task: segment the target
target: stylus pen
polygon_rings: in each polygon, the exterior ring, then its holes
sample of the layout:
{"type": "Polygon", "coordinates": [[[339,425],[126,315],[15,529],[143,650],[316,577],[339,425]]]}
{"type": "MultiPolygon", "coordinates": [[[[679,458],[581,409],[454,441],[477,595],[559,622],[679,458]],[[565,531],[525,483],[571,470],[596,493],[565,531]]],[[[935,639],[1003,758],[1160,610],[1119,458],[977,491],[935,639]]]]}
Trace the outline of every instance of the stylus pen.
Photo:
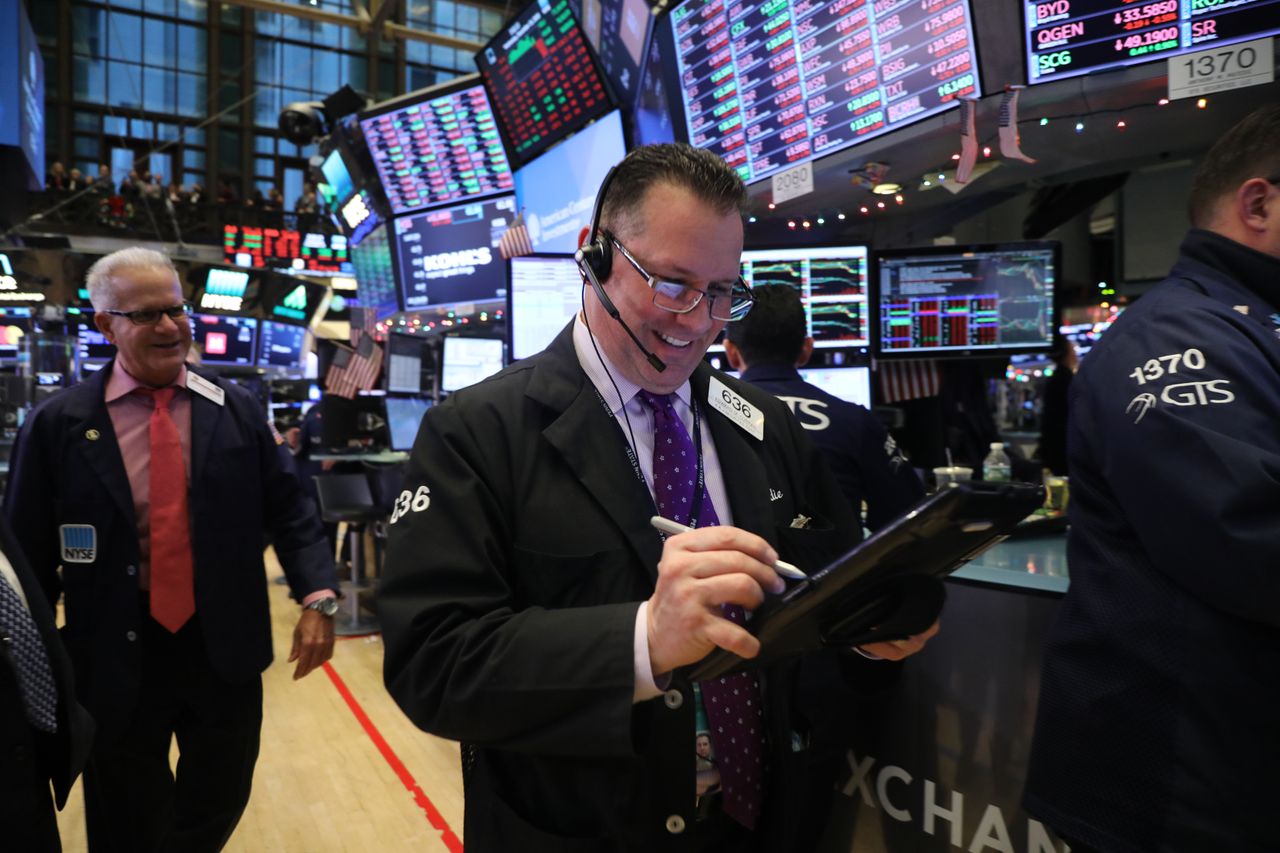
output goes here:
{"type": "MultiPolygon", "coordinates": [[[[670,535],[677,535],[683,533],[690,532],[695,529],[663,517],[654,515],[650,520],[651,526],[663,533],[670,535]]],[[[778,559],[772,566],[780,575],[793,579],[800,580],[808,579],[806,574],[794,565],[778,559]]]]}

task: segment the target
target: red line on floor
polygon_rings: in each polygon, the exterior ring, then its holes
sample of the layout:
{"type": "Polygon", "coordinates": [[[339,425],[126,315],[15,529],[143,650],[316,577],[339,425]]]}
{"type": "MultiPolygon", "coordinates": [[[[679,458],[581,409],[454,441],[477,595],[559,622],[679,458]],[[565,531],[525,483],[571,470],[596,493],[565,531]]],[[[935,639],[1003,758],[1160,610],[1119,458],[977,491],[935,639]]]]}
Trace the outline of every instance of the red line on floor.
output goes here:
{"type": "Polygon", "coordinates": [[[322,667],[332,682],[383,757],[404,786],[413,796],[416,803],[424,811],[431,826],[440,831],[443,842],[452,853],[463,853],[463,844],[450,828],[441,814],[418,784],[412,775],[382,736],[331,664],[326,662],[322,667]]]}

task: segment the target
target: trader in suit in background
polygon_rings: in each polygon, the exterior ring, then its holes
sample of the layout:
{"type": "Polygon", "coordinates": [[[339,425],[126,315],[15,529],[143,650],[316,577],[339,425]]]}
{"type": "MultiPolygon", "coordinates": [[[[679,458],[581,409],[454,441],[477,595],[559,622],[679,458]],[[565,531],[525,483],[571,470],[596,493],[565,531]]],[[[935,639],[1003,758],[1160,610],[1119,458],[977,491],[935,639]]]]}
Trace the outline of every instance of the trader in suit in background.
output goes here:
{"type": "Polygon", "coordinates": [[[268,531],[296,599],[304,605],[290,656],[298,679],[323,663],[332,653],[337,577],[316,513],[253,395],[232,383],[202,374],[184,364],[192,341],[189,311],[173,264],[159,252],[132,247],[98,260],[87,275],[96,326],[119,349],[115,361],[88,379],[48,400],[30,414],[15,443],[4,509],[49,604],[63,598],[66,615],[65,640],[82,700],[98,725],[98,737],[85,772],[86,816],[91,851],[216,850],[226,843],[248,800],[259,741],[262,709],[261,675],[273,654],[262,544],[268,531]],[[176,778],[169,765],[170,743],[176,737],[180,755],[176,778]]]}
{"type": "Polygon", "coordinates": [[[36,853],[61,849],[54,807],[63,808],[72,784],[83,768],[92,738],[93,724],[87,713],[76,701],[71,665],[59,638],[53,614],[6,522],[0,517],[0,792],[0,836],[6,849],[36,853]]]}
{"type": "Polygon", "coordinates": [[[804,380],[798,370],[808,363],[813,351],[814,339],[806,334],[804,306],[796,289],[786,285],[766,285],[752,289],[756,300],[749,315],[726,326],[726,358],[743,380],[761,388],[785,402],[829,462],[834,475],[856,513],[866,507],[865,524],[873,533],[924,497],[923,483],[883,425],[864,407],[835,396],[804,380]]]}

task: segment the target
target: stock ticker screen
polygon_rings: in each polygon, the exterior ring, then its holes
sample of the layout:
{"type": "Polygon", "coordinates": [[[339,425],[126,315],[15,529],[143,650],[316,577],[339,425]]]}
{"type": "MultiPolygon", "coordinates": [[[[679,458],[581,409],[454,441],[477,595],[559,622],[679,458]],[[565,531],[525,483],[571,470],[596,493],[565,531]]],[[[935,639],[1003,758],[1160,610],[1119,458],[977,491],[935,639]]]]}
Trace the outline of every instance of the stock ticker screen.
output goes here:
{"type": "Polygon", "coordinates": [[[226,225],[224,229],[224,258],[227,263],[243,267],[264,268],[283,268],[309,272],[350,274],[352,270],[348,253],[346,235],[311,233],[282,228],[226,225]]]}
{"type": "Polygon", "coordinates": [[[397,281],[401,290],[403,310],[410,311],[436,306],[504,299],[506,294],[506,265],[496,248],[500,238],[515,217],[515,198],[509,196],[455,207],[431,210],[393,220],[394,253],[398,269],[397,281]]]}
{"type": "Polygon", "coordinates": [[[357,286],[357,297],[359,304],[374,311],[376,319],[380,320],[401,310],[388,231],[390,226],[383,225],[373,229],[363,241],[351,250],[351,254],[357,286]]]}
{"type": "Polygon", "coordinates": [[[807,334],[813,337],[815,348],[866,347],[870,342],[868,315],[868,254],[865,246],[847,246],[745,251],[742,256],[743,279],[753,288],[768,285],[788,285],[799,291],[806,312],[807,334]]]}
{"type": "Polygon", "coordinates": [[[689,0],[671,11],[686,129],[690,143],[714,151],[735,168],[746,182],[756,181],[800,161],[830,153],[952,107],[959,96],[981,95],[970,7],[965,0],[689,0]]]}
{"type": "Polygon", "coordinates": [[[453,203],[512,190],[512,174],[484,87],[472,75],[471,83],[427,90],[362,119],[360,124],[392,212],[397,215],[440,204],[453,203]]]}
{"type": "Polygon", "coordinates": [[[884,355],[911,355],[916,357],[1000,350],[1025,351],[1049,349],[1055,327],[1054,294],[1057,261],[1055,244],[1032,243],[1019,246],[953,247],[914,254],[905,251],[881,253],[877,259],[879,290],[879,354],[884,355]]]}
{"type": "Polygon", "coordinates": [[[595,50],[602,66],[622,104],[628,106],[634,103],[637,95],[644,51],[653,18],[647,0],[569,0],[590,43],[595,50]]]}
{"type": "MultiPolygon", "coordinates": [[[[1033,84],[1127,66],[1155,59],[1280,33],[1280,3],[1275,0],[1161,0],[1147,3],[1140,0],[1052,0],[1048,2],[1024,3],[1028,81],[1033,84]]],[[[1269,55],[1257,58],[1269,64],[1273,58],[1269,55]]]]}
{"type": "Polygon", "coordinates": [[[595,65],[584,34],[576,20],[570,0],[538,0],[524,9],[474,57],[514,157],[524,164],[560,140],[612,108],[603,80],[595,65]]]}

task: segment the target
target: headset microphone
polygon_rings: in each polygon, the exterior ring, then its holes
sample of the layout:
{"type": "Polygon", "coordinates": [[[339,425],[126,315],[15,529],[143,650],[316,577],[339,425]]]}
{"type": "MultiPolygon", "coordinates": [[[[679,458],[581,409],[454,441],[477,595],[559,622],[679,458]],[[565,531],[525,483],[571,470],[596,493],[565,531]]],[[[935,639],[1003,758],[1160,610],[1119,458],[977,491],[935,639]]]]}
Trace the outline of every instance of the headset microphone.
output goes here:
{"type": "Polygon", "coordinates": [[[611,271],[613,250],[610,235],[600,228],[600,218],[606,193],[616,171],[616,165],[607,174],[598,193],[592,216],[591,224],[586,243],[577,250],[574,256],[580,272],[590,283],[599,301],[610,317],[619,323],[652,367],[659,372],[665,371],[667,365],[656,354],[646,348],[622,317],[619,310],[605,291],[602,281],[607,279],[611,271]]]}

